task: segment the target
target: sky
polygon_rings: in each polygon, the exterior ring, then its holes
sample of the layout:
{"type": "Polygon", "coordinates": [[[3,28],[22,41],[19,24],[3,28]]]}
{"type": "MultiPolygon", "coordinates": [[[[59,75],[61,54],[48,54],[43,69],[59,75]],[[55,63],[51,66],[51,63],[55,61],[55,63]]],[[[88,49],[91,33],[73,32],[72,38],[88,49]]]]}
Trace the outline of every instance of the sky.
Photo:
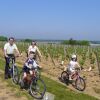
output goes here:
{"type": "Polygon", "coordinates": [[[16,38],[21,38],[40,39],[57,39],[55,40],[69,39],[71,38],[79,40],[100,40],[100,0],[0,0],[0,35],[3,35],[8,37],[12,36],[16,38]]]}

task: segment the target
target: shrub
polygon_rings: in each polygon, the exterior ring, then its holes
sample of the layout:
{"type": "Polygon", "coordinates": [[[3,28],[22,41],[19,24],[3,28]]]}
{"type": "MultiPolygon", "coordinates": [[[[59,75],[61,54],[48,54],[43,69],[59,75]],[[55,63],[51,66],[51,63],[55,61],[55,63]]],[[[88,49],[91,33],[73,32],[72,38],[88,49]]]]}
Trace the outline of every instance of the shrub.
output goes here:
{"type": "Polygon", "coordinates": [[[83,40],[82,41],[78,40],[73,40],[72,38],[68,40],[64,40],[62,43],[62,44],[71,45],[84,45],[89,46],[89,41],[83,40]]]}
{"type": "Polygon", "coordinates": [[[0,37],[0,41],[7,41],[8,40],[7,37],[1,36],[0,37]]]}

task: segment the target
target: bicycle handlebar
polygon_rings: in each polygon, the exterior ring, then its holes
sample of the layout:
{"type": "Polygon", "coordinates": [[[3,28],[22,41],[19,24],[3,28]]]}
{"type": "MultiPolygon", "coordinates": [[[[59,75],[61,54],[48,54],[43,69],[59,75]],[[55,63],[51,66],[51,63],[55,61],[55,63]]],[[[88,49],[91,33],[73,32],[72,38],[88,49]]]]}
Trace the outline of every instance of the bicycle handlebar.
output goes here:
{"type": "Polygon", "coordinates": [[[81,68],[75,68],[76,72],[80,72],[81,70],[81,68]]]}
{"type": "Polygon", "coordinates": [[[79,68],[75,68],[75,70],[82,70],[79,68]]]}
{"type": "Polygon", "coordinates": [[[22,56],[22,54],[20,55],[10,57],[12,56],[8,56],[7,58],[11,58],[12,59],[17,58],[22,56]]]}

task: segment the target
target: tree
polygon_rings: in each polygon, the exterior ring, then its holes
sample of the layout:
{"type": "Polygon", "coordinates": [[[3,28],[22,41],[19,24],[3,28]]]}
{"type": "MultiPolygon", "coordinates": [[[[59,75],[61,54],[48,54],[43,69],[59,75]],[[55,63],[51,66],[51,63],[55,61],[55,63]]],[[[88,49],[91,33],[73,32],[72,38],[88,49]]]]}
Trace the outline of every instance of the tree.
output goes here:
{"type": "Polygon", "coordinates": [[[7,41],[8,40],[7,37],[3,36],[0,36],[0,41],[7,41]]]}
{"type": "Polygon", "coordinates": [[[76,40],[72,40],[74,39],[72,38],[69,40],[69,44],[72,45],[76,45],[76,40]]]}
{"type": "Polygon", "coordinates": [[[61,43],[63,44],[70,45],[85,45],[89,46],[90,45],[89,41],[84,40],[80,41],[81,40],[75,40],[72,38],[68,39],[70,40],[65,40],[61,43]]]}
{"type": "Polygon", "coordinates": [[[26,39],[22,41],[26,42],[32,42],[32,40],[30,39],[26,39]]]}

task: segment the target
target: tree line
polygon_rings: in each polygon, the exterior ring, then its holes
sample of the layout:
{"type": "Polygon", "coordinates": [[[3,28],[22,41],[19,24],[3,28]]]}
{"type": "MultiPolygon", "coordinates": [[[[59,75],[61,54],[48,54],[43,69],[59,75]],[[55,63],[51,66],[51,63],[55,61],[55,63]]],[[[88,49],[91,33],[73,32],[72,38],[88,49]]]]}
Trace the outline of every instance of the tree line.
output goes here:
{"type": "MultiPolygon", "coordinates": [[[[75,40],[71,38],[72,39],[62,41],[61,44],[70,45],[84,45],[89,46],[90,44],[90,42],[85,40],[75,40]]],[[[7,41],[8,39],[8,38],[4,36],[0,36],[0,41],[7,41]]],[[[20,41],[25,42],[30,42],[28,43],[32,42],[32,39],[24,39],[20,41]]]]}
{"type": "Polygon", "coordinates": [[[65,39],[62,43],[62,44],[69,45],[84,45],[89,46],[90,44],[90,42],[85,40],[75,40],[71,38],[72,39],[66,40],[65,39]]]}

